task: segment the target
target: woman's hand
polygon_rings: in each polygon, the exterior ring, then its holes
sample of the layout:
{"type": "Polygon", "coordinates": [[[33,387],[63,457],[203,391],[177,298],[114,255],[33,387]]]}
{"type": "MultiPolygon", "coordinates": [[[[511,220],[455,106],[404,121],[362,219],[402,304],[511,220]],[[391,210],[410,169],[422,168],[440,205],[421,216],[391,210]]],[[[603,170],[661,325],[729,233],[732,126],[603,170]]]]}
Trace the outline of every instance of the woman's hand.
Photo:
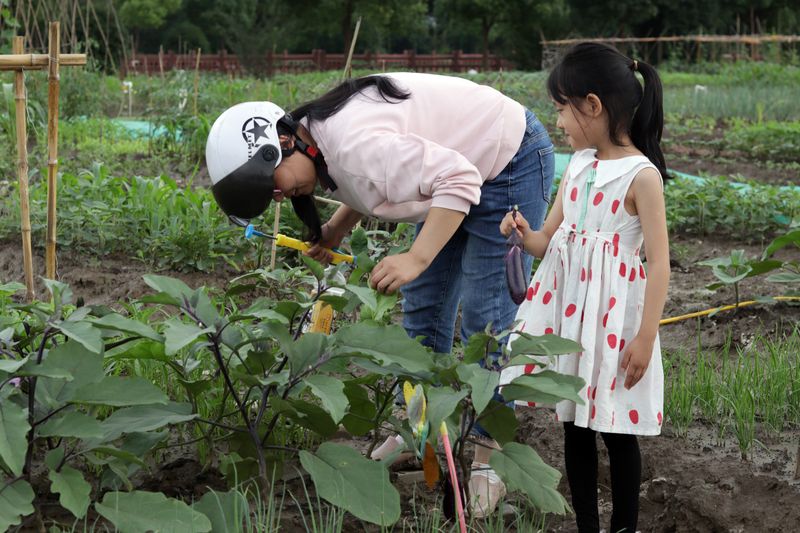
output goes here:
{"type": "Polygon", "coordinates": [[[621,368],[626,371],[626,378],[624,383],[625,389],[631,389],[639,382],[646,372],[652,356],[654,344],[654,340],[637,335],[626,348],[621,365],[621,368]]]}
{"type": "Polygon", "coordinates": [[[424,260],[418,257],[412,252],[405,253],[384,257],[374,268],[370,277],[370,286],[374,289],[384,294],[390,294],[395,292],[401,287],[417,278],[427,267],[428,263],[424,260]]]}
{"type": "Polygon", "coordinates": [[[342,231],[328,222],[321,226],[322,236],[320,240],[309,248],[304,254],[324,264],[330,263],[333,258],[331,248],[338,248],[341,244],[347,232],[342,231]]]}
{"type": "Polygon", "coordinates": [[[512,231],[516,229],[520,237],[524,237],[525,233],[531,228],[529,224],[519,211],[516,212],[516,216],[514,216],[514,210],[506,214],[500,225],[500,230],[503,235],[507,237],[510,235],[512,231]]]}

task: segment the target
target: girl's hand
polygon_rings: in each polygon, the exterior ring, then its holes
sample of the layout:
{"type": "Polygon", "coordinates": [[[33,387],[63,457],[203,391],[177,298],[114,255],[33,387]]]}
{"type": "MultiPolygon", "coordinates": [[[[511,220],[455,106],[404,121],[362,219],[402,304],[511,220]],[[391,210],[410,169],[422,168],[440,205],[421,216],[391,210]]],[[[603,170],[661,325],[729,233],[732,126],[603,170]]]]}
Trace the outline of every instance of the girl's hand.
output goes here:
{"type": "Polygon", "coordinates": [[[514,216],[514,210],[506,214],[500,225],[500,230],[503,235],[508,237],[514,229],[517,231],[520,237],[523,237],[524,235],[530,228],[529,224],[519,211],[516,212],[516,216],[514,216]]]}
{"type": "Polygon", "coordinates": [[[379,292],[385,294],[390,294],[395,292],[401,287],[417,278],[428,266],[426,262],[416,256],[411,252],[407,252],[399,254],[385,257],[373,268],[370,278],[370,286],[379,292]]]}
{"type": "Polygon", "coordinates": [[[324,264],[328,264],[334,258],[330,249],[339,247],[346,233],[339,230],[328,222],[322,225],[322,238],[308,249],[305,254],[314,259],[324,264]]]}
{"type": "Polygon", "coordinates": [[[625,389],[630,389],[638,383],[647,371],[653,352],[654,341],[644,337],[637,335],[626,348],[621,365],[621,368],[626,371],[626,378],[624,383],[625,389]]]}

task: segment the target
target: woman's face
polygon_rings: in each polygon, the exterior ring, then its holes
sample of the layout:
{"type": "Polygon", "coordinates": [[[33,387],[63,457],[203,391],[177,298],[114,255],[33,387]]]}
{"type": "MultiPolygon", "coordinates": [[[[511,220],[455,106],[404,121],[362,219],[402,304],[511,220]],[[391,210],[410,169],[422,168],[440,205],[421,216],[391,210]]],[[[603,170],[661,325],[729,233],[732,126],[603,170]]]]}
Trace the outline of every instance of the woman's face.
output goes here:
{"type": "MultiPolygon", "coordinates": [[[[312,160],[297,149],[291,155],[283,158],[280,164],[275,170],[274,179],[276,188],[273,195],[274,200],[278,201],[297,196],[313,194],[317,181],[316,170],[312,160]]],[[[282,137],[281,142],[283,148],[284,140],[282,137]]]]}

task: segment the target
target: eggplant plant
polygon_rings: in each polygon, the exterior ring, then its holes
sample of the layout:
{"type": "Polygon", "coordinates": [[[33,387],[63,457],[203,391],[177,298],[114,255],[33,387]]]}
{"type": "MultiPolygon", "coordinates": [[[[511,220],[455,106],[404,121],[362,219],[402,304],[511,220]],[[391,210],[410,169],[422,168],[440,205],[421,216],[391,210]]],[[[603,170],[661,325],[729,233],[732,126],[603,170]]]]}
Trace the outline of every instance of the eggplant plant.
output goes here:
{"type": "MultiPolygon", "coordinates": [[[[79,519],[85,517],[91,503],[92,484],[84,475],[89,472],[97,473],[101,479],[113,479],[105,499],[95,505],[95,510],[105,517],[111,511],[103,504],[121,488],[133,489],[129,476],[144,465],[143,457],[168,435],[167,426],[189,421],[196,417],[189,404],[170,401],[164,392],[143,377],[111,375],[105,369],[104,360],[115,347],[137,338],[163,344],[164,338],[147,324],[126,318],[109,310],[73,306],[71,290],[62,283],[46,280],[51,297],[50,303],[14,304],[7,299],[21,287],[17,284],[0,286],[0,299],[6,300],[0,323],[0,480],[0,529],[4,530],[21,522],[24,517],[39,512],[32,484],[34,476],[47,477],[50,492],[58,494],[59,504],[79,519]]],[[[209,519],[178,500],[169,501],[162,496],[162,501],[154,503],[153,514],[164,514],[166,527],[189,523],[198,531],[210,531],[209,519]]]]}
{"type": "MultiPolygon", "coordinates": [[[[389,527],[401,517],[400,497],[386,464],[369,460],[353,447],[328,441],[341,428],[353,436],[371,435],[374,444],[383,430],[400,434],[411,449],[438,448],[439,429],[445,422],[462,475],[468,474],[466,450],[477,422],[501,445],[490,463],[509,487],[543,512],[565,513],[569,508],[557,489],[560,473],[544,463],[530,446],[516,442],[517,421],[511,408],[493,399],[500,374],[482,367],[489,353],[504,345],[501,365],[542,364],[528,356],[580,352],[578,344],[554,336],[534,337],[523,335],[505,348],[508,332],[485,331],[469,338],[460,355],[435,354],[392,322],[398,296],[379,295],[363,284],[371,263],[363,254],[348,281],[306,257],[306,266],[286,271],[255,271],[236,280],[221,299],[204,288],[193,289],[179,280],[152,274],[144,279],[155,292],[128,309],[150,308],[150,312],[124,315],[103,307],[74,307],[68,286],[48,281],[51,303],[7,304],[0,330],[0,469],[0,526],[14,526],[37,508],[31,478],[45,471],[62,506],[81,519],[91,507],[120,530],[143,531],[163,529],[205,531],[212,529],[202,501],[193,506],[157,493],[136,490],[131,476],[147,464],[144,459],[177,432],[196,431],[221,457],[219,465],[235,473],[239,483],[257,483],[263,495],[271,493],[285,466],[295,461],[310,477],[319,497],[365,521],[389,527]],[[424,388],[431,430],[417,443],[409,425],[393,413],[396,386],[407,381],[424,388]],[[345,317],[329,335],[308,330],[314,304],[321,300],[345,317]],[[167,380],[157,386],[122,363],[146,360],[162,368],[167,380]],[[310,436],[305,447],[284,437],[287,424],[310,436]],[[210,413],[202,407],[205,398],[219,399],[210,413]],[[136,510],[144,507],[153,510],[144,516],[136,510]],[[339,295],[328,289],[338,284],[339,295]]],[[[506,399],[550,403],[563,399],[580,402],[581,379],[545,371],[519,377],[504,388],[506,399]]],[[[241,517],[240,501],[232,497],[233,512],[241,517]]]]}

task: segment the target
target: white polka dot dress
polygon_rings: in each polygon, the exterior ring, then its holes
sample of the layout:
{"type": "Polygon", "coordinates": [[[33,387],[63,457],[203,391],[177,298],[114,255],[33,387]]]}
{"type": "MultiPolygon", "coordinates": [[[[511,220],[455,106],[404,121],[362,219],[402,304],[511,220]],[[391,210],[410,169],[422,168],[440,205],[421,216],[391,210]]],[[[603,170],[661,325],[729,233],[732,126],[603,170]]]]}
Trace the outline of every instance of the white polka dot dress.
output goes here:
{"type": "MultiPolygon", "coordinates": [[[[579,342],[585,349],[584,353],[540,358],[553,371],[582,377],[587,384],[581,392],[584,405],[562,400],[555,407],[557,421],[574,421],[575,425],[600,432],[651,435],[659,435],[663,418],[663,371],[658,336],[648,369],[642,379],[630,391],[624,388],[625,373],[620,367],[626,343],[634,338],[640,326],[646,283],[646,273],[639,256],[643,235],[639,217],[628,214],[624,206],[625,196],[636,174],[642,169],[655,166],[644,156],[631,156],[616,160],[596,160],[594,149],[575,152],[564,176],[563,202],[564,220],[553,236],[545,256],[532,279],[525,301],[521,304],[516,317],[522,330],[533,335],[555,334],[579,342]]],[[[520,374],[540,371],[540,367],[527,365],[510,367],[503,371],[500,384],[507,384],[520,374]]]]}

